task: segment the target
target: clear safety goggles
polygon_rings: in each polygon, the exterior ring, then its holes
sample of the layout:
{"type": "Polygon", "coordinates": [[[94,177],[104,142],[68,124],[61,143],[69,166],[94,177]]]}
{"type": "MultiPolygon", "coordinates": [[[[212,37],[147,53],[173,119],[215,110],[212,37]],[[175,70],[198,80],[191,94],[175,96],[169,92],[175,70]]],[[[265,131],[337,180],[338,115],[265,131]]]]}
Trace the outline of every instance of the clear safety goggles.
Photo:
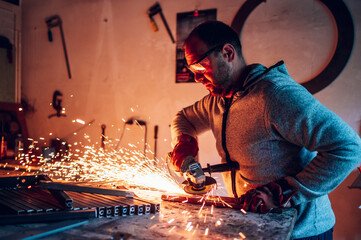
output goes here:
{"type": "Polygon", "coordinates": [[[194,73],[201,73],[201,74],[205,72],[206,70],[206,69],[201,63],[203,60],[211,54],[212,54],[212,52],[219,48],[223,46],[224,45],[217,45],[209,50],[199,59],[195,62],[189,65],[186,65],[187,68],[194,73]]]}

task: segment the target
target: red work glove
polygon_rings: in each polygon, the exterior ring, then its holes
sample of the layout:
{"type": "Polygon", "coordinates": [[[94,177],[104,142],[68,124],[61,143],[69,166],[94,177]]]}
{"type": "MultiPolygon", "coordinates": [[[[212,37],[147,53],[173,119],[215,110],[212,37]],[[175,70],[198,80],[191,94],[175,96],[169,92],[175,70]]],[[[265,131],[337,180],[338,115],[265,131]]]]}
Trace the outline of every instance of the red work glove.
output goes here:
{"type": "Polygon", "coordinates": [[[243,204],[243,209],[247,211],[262,213],[266,213],[271,211],[272,209],[279,208],[285,208],[291,206],[290,202],[291,198],[295,195],[297,191],[291,188],[287,181],[283,179],[279,181],[275,182],[271,182],[265,185],[259,187],[255,189],[250,190],[245,194],[241,196],[241,204],[243,204]]]}
{"type": "Polygon", "coordinates": [[[181,167],[186,157],[189,156],[195,157],[197,155],[198,151],[198,144],[196,139],[191,136],[182,133],[180,136],[179,141],[174,148],[171,154],[170,155],[170,164],[174,171],[179,172],[181,172],[181,167]]]}

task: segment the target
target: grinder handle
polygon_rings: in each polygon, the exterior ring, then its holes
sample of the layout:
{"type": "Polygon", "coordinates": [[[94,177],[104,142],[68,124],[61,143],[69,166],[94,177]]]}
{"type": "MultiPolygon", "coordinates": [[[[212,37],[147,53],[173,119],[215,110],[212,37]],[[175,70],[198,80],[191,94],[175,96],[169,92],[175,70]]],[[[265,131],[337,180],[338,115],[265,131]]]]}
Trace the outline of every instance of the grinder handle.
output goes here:
{"type": "Polygon", "coordinates": [[[213,172],[220,172],[231,171],[233,169],[239,169],[239,165],[238,162],[233,161],[229,163],[218,164],[214,165],[207,164],[207,167],[201,169],[205,172],[208,172],[210,174],[213,172]]]}

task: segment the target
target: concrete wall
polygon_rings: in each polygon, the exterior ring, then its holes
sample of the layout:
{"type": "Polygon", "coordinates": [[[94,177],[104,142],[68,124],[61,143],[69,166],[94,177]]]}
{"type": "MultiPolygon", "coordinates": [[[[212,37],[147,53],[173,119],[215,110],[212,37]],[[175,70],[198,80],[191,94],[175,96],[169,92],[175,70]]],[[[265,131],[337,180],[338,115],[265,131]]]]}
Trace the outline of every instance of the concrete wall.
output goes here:
{"type": "MultiPolygon", "coordinates": [[[[169,124],[176,111],[203,97],[208,92],[199,84],[175,84],[175,45],[171,41],[159,16],[154,16],[160,30],[154,33],[146,11],[156,1],[138,0],[24,0],[22,11],[22,45],[23,49],[22,64],[22,96],[36,111],[26,113],[29,135],[37,139],[44,137],[46,142],[55,137],[71,142],[83,139],[83,133],[89,134],[94,144],[100,139],[101,125],[106,124],[106,135],[113,140],[120,137],[126,119],[133,117],[147,121],[149,149],[154,149],[153,129],[154,125],[159,125],[158,146],[158,157],[162,158],[171,150],[169,124]],[[62,19],[72,78],[68,79],[64,56],[58,27],[53,29],[53,42],[48,42],[45,18],[57,13],[62,19]],[[47,117],[56,112],[50,104],[54,90],[62,91],[62,105],[65,109],[67,117],[47,117]],[[75,136],[71,133],[82,126],[71,121],[78,118],[88,122],[94,119],[94,123],[75,136]]],[[[256,9],[249,18],[242,34],[245,56],[248,63],[259,62],[269,66],[281,59],[285,60],[291,74],[299,82],[303,82],[319,72],[328,63],[336,42],[336,34],[332,19],[327,11],[318,1],[268,0],[266,4],[256,9]]],[[[360,131],[361,106],[360,102],[361,79],[361,0],[345,0],[353,16],[356,32],[354,50],[347,66],[338,78],[328,87],[314,96],[339,115],[358,132],[360,131]]],[[[361,239],[361,232],[359,225],[361,221],[359,205],[360,191],[347,189],[346,181],[331,195],[337,218],[335,239],[361,239]],[[351,217],[346,216],[348,212],[352,213],[351,217]]],[[[173,35],[176,36],[176,14],[180,12],[217,8],[217,19],[230,24],[244,0],[182,0],[161,0],[160,3],[173,35]]],[[[201,163],[218,163],[219,159],[215,150],[212,134],[208,133],[199,137],[201,163]]],[[[142,149],[144,138],[144,130],[135,125],[129,125],[125,131],[121,145],[131,142],[138,145],[142,149]]],[[[352,181],[358,173],[354,172],[348,182],[352,181]]]]}

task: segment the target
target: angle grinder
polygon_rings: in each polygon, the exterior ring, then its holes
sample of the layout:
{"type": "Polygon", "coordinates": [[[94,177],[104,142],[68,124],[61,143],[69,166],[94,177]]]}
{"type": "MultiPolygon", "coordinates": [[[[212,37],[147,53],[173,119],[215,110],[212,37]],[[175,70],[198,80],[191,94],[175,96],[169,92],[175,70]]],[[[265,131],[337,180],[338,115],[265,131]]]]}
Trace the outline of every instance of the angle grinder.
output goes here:
{"type": "Polygon", "coordinates": [[[207,193],[213,189],[217,184],[216,180],[214,178],[207,176],[205,176],[204,172],[199,162],[196,161],[194,157],[190,156],[189,156],[187,157],[186,157],[183,163],[181,168],[181,172],[182,172],[184,177],[186,180],[182,183],[183,189],[186,193],[198,195],[202,195],[207,193]]]}

